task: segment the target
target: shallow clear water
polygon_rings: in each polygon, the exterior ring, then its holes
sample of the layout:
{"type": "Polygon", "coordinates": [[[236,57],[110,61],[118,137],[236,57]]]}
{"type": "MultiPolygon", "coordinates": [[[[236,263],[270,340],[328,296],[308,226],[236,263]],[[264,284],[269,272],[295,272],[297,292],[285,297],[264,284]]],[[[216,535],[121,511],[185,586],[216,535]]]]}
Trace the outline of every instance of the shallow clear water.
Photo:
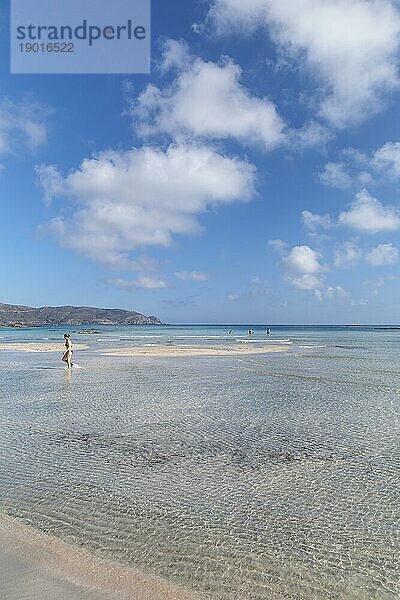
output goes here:
{"type": "MultiPolygon", "coordinates": [[[[293,341],[282,354],[194,358],[104,357],[95,352],[98,348],[148,343],[231,343],[228,327],[153,327],[99,328],[96,336],[73,336],[91,346],[90,350],[77,353],[75,359],[83,368],[67,375],[56,354],[0,353],[2,435],[0,439],[0,509],[48,533],[185,585],[211,599],[394,599],[400,597],[399,551],[399,521],[400,331],[381,331],[370,328],[274,328],[268,339],[293,341]]],[[[60,339],[61,328],[46,330],[0,330],[1,339],[60,339]]],[[[250,341],[245,328],[234,328],[231,342],[250,341]]],[[[266,339],[265,328],[254,328],[253,341],[266,339]]]]}

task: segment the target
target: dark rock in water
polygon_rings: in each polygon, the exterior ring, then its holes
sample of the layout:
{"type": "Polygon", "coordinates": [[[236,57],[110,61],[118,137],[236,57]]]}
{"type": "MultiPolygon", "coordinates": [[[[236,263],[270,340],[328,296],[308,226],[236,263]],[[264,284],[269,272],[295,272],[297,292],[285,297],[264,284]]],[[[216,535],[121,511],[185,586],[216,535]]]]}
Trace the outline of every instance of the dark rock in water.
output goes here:
{"type": "MultiPolygon", "coordinates": [[[[72,306],[52,307],[45,307],[35,308],[27,306],[4,304],[0,303],[0,327],[26,327],[60,325],[146,325],[161,324],[161,322],[157,317],[144,315],[135,311],[131,311],[120,309],[115,309],[88,307],[76,307],[72,306]]],[[[98,333],[93,331],[83,333],[98,333]]]]}

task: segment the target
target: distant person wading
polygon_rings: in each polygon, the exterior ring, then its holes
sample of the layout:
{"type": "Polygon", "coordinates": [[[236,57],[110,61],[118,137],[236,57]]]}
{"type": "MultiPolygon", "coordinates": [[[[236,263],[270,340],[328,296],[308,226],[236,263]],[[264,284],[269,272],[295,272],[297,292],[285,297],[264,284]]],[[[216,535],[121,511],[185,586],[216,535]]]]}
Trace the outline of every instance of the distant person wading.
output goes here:
{"type": "Polygon", "coordinates": [[[62,358],[62,361],[66,362],[69,370],[72,366],[72,354],[73,352],[72,347],[72,343],[69,334],[64,334],[64,337],[66,350],[62,358]]]}

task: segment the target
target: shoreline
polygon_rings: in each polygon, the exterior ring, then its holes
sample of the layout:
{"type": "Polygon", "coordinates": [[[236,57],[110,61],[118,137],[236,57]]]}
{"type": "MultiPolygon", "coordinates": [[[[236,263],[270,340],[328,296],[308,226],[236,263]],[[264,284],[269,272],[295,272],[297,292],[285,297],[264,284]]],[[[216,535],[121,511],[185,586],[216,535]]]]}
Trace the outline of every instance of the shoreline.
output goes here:
{"type": "Polygon", "coordinates": [[[73,597],[81,597],[90,600],[98,600],[106,598],[113,600],[186,600],[199,600],[200,596],[174,583],[140,572],[131,567],[103,558],[84,549],[66,542],[56,537],[41,532],[0,511],[0,566],[1,579],[7,584],[7,600],[18,600],[22,597],[39,598],[50,597],[54,600],[68,600],[73,597]]]}
{"type": "MultiPolygon", "coordinates": [[[[65,352],[65,347],[61,341],[61,343],[55,342],[46,343],[40,342],[20,342],[22,343],[14,342],[9,342],[5,343],[0,343],[0,351],[21,352],[54,352],[61,353],[65,352]]],[[[85,350],[89,348],[89,346],[85,344],[74,343],[73,348],[75,350],[85,350]]]]}
{"type": "MultiPolygon", "coordinates": [[[[285,352],[291,344],[275,344],[266,346],[244,343],[232,345],[199,346],[195,345],[179,345],[173,346],[167,345],[147,346],[145,345],[104,349],[92,348],[89,345],[80,343],[74,343],[73,349],[77,351],[91,350],[103,356],[116,357],[144,356],[155,357],[178,357],[217,356],[237,356],[285,352]]],[[[62,353],[66,350],[63,344],[50,342],[4,342],[0,344],[0,352],[48,353],[62,353]]]]}
{"type": "Polygon", "coordinates": [[[171,346],[163,345],[151,347],[147,346],[139,346],[101,350],[99,352],[103,356],[126,357],[132,356],[167,357],[176,357],[217,356],[235,356],[283,352],[288,350],[288,345],[252,346],[246,344],[229,346],[197,346],[191,345],[171,346]]]}

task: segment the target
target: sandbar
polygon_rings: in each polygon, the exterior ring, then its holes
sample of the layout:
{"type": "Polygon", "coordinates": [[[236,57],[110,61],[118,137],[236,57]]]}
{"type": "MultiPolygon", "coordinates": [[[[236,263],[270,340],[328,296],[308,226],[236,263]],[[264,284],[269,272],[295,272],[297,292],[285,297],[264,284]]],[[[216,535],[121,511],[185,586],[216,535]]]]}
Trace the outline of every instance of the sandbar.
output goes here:
{"type": "Polygon", "coordinates": [[[156,577],[151,576],[124,565],[104,559],[81,548],[65,542],[56,537],[40,532],[10,516],[0,513],[0,586],[2,590],[2,598],[9,600],[20,600],[25,597],[31,600],[42,600],[50,598],[56,600],[199,600],[198,595],[180,586],[156,577]]]}
{"type": "MultiPolygon", "coordinates": [[[[25,342],[17,343],[12,342],[8,343],[0,343],[0,351],[27,352],[59,352],[61,353],[65,351],[65,347],[61,341],[61,343],[45,342],[25,342]]],[[[88,346],[84,344],[73,344],[73,350],[83,350],[88,348],[88,346]]]]}
{"type": "Polygon", "coordinates": [[[268,353],[287,351],[287,346],[274,345],[262,346],[258,346],[245,344],[227,346],[217,345],[208,347],[187,345],[175,346],[169,346],[163,345],[151,347],[147,346],[139,346],[101,350],[101,355],[112,356],[139,356],[162,357],[178,357],[215,356],[244,355],[268,353]]]}

